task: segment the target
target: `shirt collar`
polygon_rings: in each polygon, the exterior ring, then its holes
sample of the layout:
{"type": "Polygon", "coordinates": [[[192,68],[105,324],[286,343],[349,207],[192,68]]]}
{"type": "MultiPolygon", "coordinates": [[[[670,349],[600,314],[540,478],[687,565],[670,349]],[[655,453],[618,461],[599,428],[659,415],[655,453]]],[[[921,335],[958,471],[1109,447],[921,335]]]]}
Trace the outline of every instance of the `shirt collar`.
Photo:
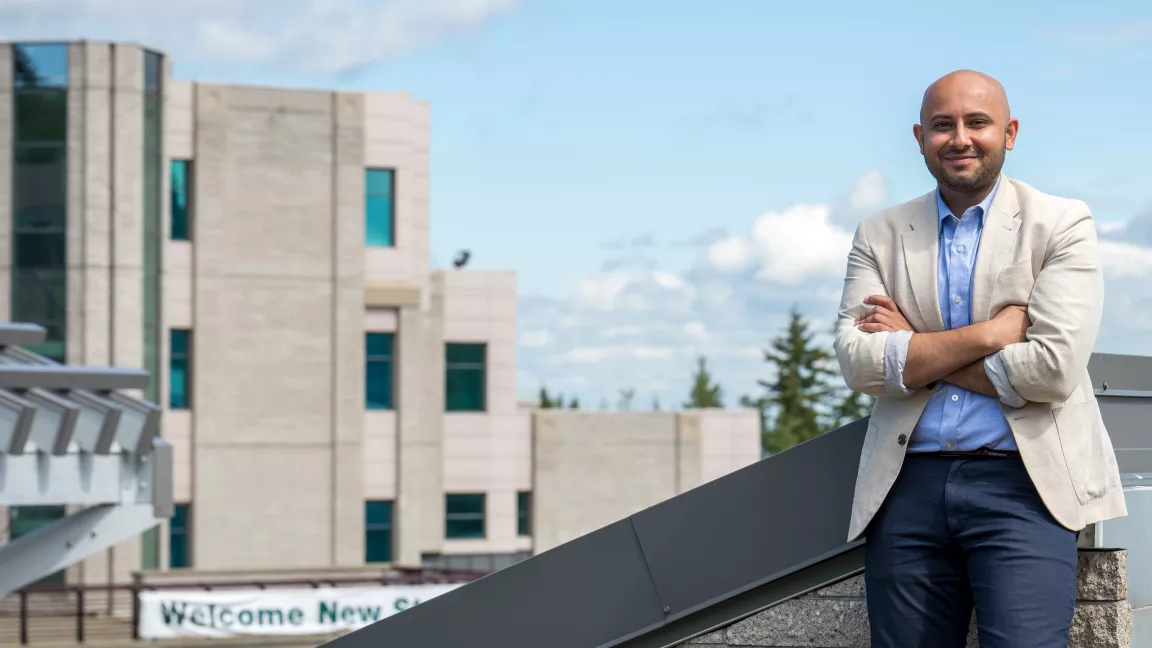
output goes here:
{"type": "MultiPolygon", "coordinates": [[[[1001,179],[999,176],[993,188],[989,193],[976,207],[980,208],[979,216],[981,221],[983,221],[989,210],[992,202],[1000,185],[1001,179]]],[[[939,187],[936,192],[937,198],[938,216],[941,223],[949,215],[953,215],[951,211],[943,200],[939,187]]]]}

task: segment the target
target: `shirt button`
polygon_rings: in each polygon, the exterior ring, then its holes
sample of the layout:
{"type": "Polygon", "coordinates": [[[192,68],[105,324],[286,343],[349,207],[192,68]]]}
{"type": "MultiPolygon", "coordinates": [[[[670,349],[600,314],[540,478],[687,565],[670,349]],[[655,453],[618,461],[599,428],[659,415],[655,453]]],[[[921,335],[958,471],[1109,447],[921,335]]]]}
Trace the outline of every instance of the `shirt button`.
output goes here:
{"type": "Polygon", "coordinates": [[[950,449],[952,448],[952,444],[950,443],[946,443],[945,445],[945,449],[950,449]]]}
{"type": "Polygon", "coordinates": [[[959,253],[963,253],[965,250],[965,246],[963,245],[959,245],[957,249],[957,250],[959,253]]]}
{"type": "Polygon", "coordinates": [[[955,303],[959,303],[961,302],[961,298],[959,295],[955,295],[957,296],[954,296],[953,300],[955,303]]]}
{"type": "Polygon", "coordinates": [[[958,395],[954,394],[951,397],[952,401],[958,401],[958,395]]]}

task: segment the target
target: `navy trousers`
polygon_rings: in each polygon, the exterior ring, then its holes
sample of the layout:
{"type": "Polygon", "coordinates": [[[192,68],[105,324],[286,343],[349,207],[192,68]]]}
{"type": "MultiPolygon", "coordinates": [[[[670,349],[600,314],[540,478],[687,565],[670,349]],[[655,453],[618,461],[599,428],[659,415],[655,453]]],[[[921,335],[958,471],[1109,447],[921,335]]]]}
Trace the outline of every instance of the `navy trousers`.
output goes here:
{"type": "Polygon", "coordinates": [[[1060,526],[1046,510],[1019,458],[956,458],[909,453],[891,491],[866,532],[866,590],[872,648],[961,648],[965,645],[973,606],[977,617],[980,648],[1066,648],[1075,604],[1077,559],[1076,533],[1060,526]]]}

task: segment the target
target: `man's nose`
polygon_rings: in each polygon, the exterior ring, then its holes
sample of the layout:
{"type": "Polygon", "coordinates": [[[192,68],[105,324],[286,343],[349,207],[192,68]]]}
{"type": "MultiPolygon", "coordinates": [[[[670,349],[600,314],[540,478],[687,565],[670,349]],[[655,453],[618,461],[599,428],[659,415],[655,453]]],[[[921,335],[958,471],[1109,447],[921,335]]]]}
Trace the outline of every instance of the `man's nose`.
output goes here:
{"type": "Polygon", "coordinates": [[[972,141],[970,135],[965,127],[961,125],[955,129],[953,140],[953,147],[959,151],[966,151],[971,145],[972,141]]]}

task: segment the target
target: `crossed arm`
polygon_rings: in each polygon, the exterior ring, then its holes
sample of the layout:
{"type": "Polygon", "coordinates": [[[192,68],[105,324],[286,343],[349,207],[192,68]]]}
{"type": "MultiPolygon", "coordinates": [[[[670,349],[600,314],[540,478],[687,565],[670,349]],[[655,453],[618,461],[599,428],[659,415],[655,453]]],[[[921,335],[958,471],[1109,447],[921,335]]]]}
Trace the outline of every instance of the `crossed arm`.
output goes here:
{"type": "Polygon", "coordinates": [[[1091,214],[1082,202],[1070,201],[1067,209],[1053,225],[1042,265],[1026,306],[1007,307],[990,320],[947,331],[920,333],[913,330],[889,296],[872,251],[864,224],[857,228],[849,258],[834,347],[848,387],[858,392],[899,398],[939,379],[990,395],[997,394],[987,372],[994,371],[1025,402],[1062,402],[1072,394],[1084,373],[1099,327],[1102,309],[1103,284],[1097,256],[1096,236],[1091,214]],[[894,389],[887,375],[885,350],[890,336],[908,336],[907,356],[901,371],[903,389],[894,389]]]}

